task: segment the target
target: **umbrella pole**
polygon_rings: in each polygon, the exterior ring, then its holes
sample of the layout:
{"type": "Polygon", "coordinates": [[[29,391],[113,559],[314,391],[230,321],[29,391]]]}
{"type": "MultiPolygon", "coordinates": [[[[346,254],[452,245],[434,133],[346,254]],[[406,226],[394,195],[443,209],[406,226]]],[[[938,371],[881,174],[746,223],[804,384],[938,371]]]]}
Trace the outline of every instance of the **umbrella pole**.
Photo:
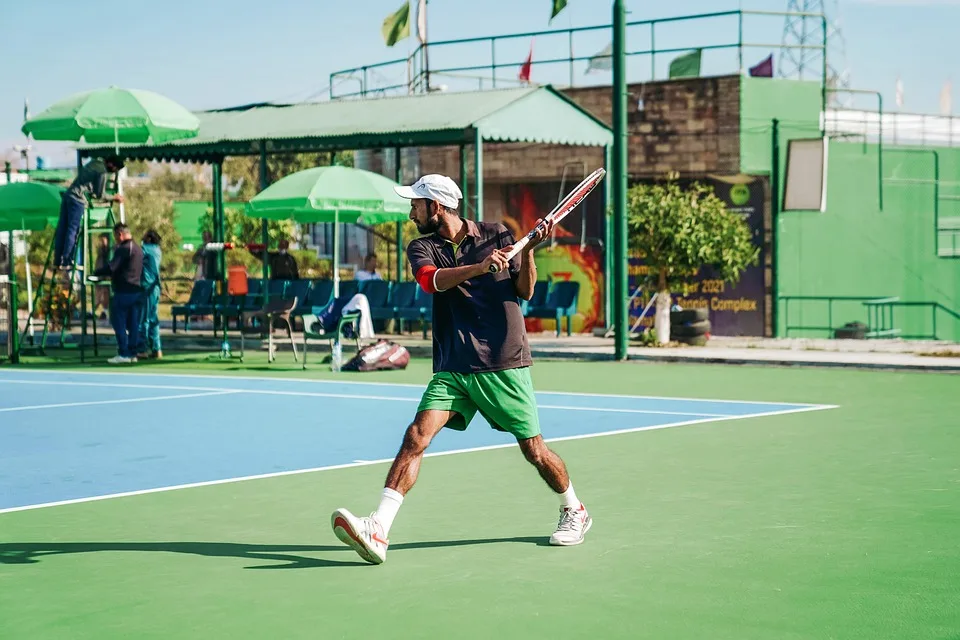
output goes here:
{"type": "Polygon", "coordinates": [[[339,211],[334,211],[334,237],[333,260],[333,272],[334,294],[334,298],[339,297],[339,284],[340,280],[339,271],[339,211]]]}
{"type": "Polygon", "coordinates": [[[26,283],[28,294],[27,300],[28,312],[27,330],[32,342],[34,337],[33,316],[33,298],[32,279],[29,260],[29,252],[26,237],[26,231],[24,226],[22,238],[23,238],[25,249],[24,259],[25,257],[25,271],[26,283]]]}

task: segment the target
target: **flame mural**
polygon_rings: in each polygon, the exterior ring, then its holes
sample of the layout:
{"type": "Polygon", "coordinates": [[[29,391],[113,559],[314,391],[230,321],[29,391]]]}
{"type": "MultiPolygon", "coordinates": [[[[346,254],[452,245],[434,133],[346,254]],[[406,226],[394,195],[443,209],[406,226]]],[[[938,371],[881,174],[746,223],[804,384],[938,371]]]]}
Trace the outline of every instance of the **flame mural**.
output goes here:
{"type": "MultiPolygon", "coordinates": [[[[572,323],[572,332],[588,332],[604,323],[604,255],[602,242],[604,219],[603,210],[604,198],[601,187],[595,191],[555,229],[554,242],[544,241],[536,251],[538,278],[542,280],[578,282],[580,286],[576,313],[572,323]]],[[[547,183],[501,184],[501,220],[516,237],[523,235],[556,206],[561,188],[560,182],[547,183]]],[[[527,330],[533,332],[555,330],[556,320],[526,318],[527,330]]],[[[569,184],[564,186],[568,191],[574,186],[569,184]]]]}

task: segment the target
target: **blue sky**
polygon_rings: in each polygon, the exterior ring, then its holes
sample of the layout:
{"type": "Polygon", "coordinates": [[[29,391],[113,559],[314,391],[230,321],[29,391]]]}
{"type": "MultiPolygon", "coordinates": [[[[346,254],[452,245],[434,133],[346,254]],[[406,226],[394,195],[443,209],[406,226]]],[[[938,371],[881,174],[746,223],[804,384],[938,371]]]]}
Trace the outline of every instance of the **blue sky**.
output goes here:
{"type": "MultiPolygon", "coordinates": [[[[19,131],[26,96],[34,113],[75,92],[110,85],[151,89],[196,110],[259,101],[295,101],[325,97],[331,71],[407,56],[414,43],[413,37],[387,49],[379,33],[382,19],[400,6],[402,0],[356,0],[350,3],[331,0],[166,0],[159,2],[100,0],[34,0],[2,3],[0,19],[0,158],[10,155],[10,148],[25,141],[19,131]]],[[[955,112],[960,113],[960,67],[955,26],[960,23],[960,0],[840,0],[839,7],[853,87],[883,91],[886,105],[893,109],[896,76],[904,78],[905,111],[938,113],[940,91],[946,79],[953,79],[955,112]]],[[[430,41],[562,28],[610,24],[610,0],[570,0],[567,9],[548,26],[550,0],[429,0],[430,41]]],[[[731,9],[784,10],[788,0],[675,0],[669,3],[627,0],[630,21],[731,9]]],[[[657,33],[657,47],[724,43],[736,38],[736,22],[719,21],[667,26],[657,33]]],[[[487,45],[437,50],[431,66],[486,62],[489,58],[487,45]]],[[[746,22],[746,40],[775,44],[780,41],[783,19],[752,18],[746,22]]],[[[577,36],[574,55],[589,55],[601,49],[610,39],[605,31],[577,36]]],[[[567,39],[537,38],[533,57],[567,56],[567,39]]],[[[498,44],[498,60],[522,60],[531,44],[528,37],[498,44]]],[[[61,144],[34,143],[53,166],[70,162],[71,152],[61,144]]],[[[568,82],[566,67],[540,67],[533,65],[533,80],[568,82]]],[[[714,53],[704,58],[704,72],[730,68],[733,53],[714,53]]],[[[649,76],[649,60],[632,59],[630,75],[640,81],[649,76]]],[[[607,82],[610,74],[584,75],[581,66],[574,77],[577,84],[607,82]]],[[[628,34],[628,48],[636,50],[648,47],[645,31],[628,34]]],[[[382,73],[384,82],[403,81],[402,66],[382,73]]],[[[770,48],[748,53],[748,65],[772,52],[770,48]]],[[[515,70],[502,70],[504,78],[515,77],[515,70]]],[[[662,75],[669,55],[658,63],[662,75]]]]}

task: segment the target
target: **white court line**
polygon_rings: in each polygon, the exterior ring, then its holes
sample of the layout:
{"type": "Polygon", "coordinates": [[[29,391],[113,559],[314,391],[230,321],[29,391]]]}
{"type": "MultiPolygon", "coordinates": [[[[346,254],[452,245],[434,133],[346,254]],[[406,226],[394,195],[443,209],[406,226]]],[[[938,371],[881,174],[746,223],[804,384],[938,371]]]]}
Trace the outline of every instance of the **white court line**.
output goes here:
{"type": "MultiPolygon", "coordinates": [[[[187,390],[232,393],[244,393],[268,395],[370,400],[377,400],[419,403],[420,398],[412,397],[345,394],[319,392],[216,388],[210,387],[145,385],[118,383],[98,383],[63,381],[40,381],[6,380],[0,379],[0,384],[8,383],[15,384],[94,387],[159,389],[172,390],[187,390]]],[[[729,414],[676,411],[634,409],[627,408],[584,407],[560,405],[538,404],[538,409],[582,411],[614,413],[710,417],[721,417],[729,414]]]]}
{"type": "MultiPolygon", "coordinates": [[[[272,377],[262,376],[234,376],[199,374],[185,374],[124,371],[104,371],[100,372],[88,371],[22,370],[17,370],[18,375],[22,373],[44,375],[97,375],[114,376],[123,375],[190,378],[225,380],[279,381],[304,383],[382,386],[414,388],[423,389],[427,385],[421,384],[350,380],[309,379],[281,376],[272,377]]],[[[787,405],[805,407],[821,407],[825,405],[807,403],[697,398],[687,397],[616,394],[598,394],[582,392],[552,391],[538,391],[541,394],[568,395],[619,398],[630,398],[660,400],[674,400],[700,402],[786,406],[787,405]]]]}
{"type": "Polygon", "coordinates": [[[116,404],[141,402],[161,400],[167,400],[222,395],[235,393],[235,391],[229,390],[197,393],[125,399],[77,402],[53,404],[24,406],[0,408],[0,412],[11,412],[85,406],[116,404]]]}
{"type": "MultiPolygon", "coordinates": [[[[1,514],[91,502],[163,492],[295,475],[389,463],[393,462],[393,458],[374,460],[358,460],[351,463],[246,476],[147,489],[45,503],[0,509],[1,514]]],[[[828,405],[816,405],[808,407],[754,414],[708,418],[617,430],[598,433],[550,438],[545,438],[545,442],[554,442],[578,440],[708,423],[750,418],[774,416],[836,408],[828,405]]],[[[516,447],[515,443],[502,444],[431,453],[427,453],[424,457],[435,457],[516,447]]]]}

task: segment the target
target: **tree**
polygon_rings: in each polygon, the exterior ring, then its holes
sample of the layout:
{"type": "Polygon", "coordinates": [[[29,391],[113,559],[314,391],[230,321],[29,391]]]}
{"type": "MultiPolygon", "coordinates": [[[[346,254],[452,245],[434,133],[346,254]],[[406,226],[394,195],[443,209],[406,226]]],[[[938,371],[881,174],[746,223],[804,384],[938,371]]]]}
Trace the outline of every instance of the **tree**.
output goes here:
{"type": "MultiPolygon", "coordinates": [[[[354,163],[353,151],[337,152],[293,153],[271,154],[267,156],[267,180],[271,184],[288,175],[310,168],[337,164],[352,167],[354,163]]],[[[228,185],[228,190],[232,190],[231,201],[247,202],[260,191],[259,157],[253,156],[225,158],[223,172],[228,185]]],[[[226,241],[245,244],[262,242],[262,219],[248,217],[240,210],[235,210],[227,206],[224,217],[226,241]]],[[[280,239],[299,241],[296,224],[287,220],[268,220],[268,247],[275,247],[280,239]]],[[[202,231],[213,231],[212,207],[201,220],[202,231]]],[[[240,259],[239,255],[228,255],[228,262],[240,259]]]]}
{"type": "Polygon", "coordinates": [[[670,341],[670,291],[687,292],[689,281],[703,266],[713,266],[723,281],[735,283],[745,268],[758,263],[759,249],[753,244],[749,227],[737,214],[730,212],[709,186],[695,181],[683,190],[677,182],[677,174],[670,174],[663,183],[635,185],[628,192],[628,223],[630,248],[644,260],[647,270],[643,276],[645,286],[657,289],[655,327],[658,341],[663,345],[670,341]]]}
{"type": "Polygon", "coordinates": [[[164,167],[162,171],[148,181],[131,186],[125,190],[125,217],[134,238],[139,242],[146,230],[153,229],[162,237],[161,248],[164,254],[162,269],[165,273],[176,273],[181,268],[181,260],[176,259],[180,254],[181,237],[174,226],[174,210],[173,203],[175,199],[207,199],[211,197],[210,189],[202,186],[191,171],[172,171],[170,167],[164,167]]]}
{"type": "MultiPolygon", "coordinates": [[[[327,166],[335,164],[352,167],[354,163],[353,151],[338,152],[298,153],[272,154],[267,156],[267,173],[268,183],[272,183],[286,176],[299,171],[319,166],[327,166]]],[[[254,156],[226,157],[223,167],[223,172],[229,185],[234,185],[237,190],[232,199],[247,202],[260,191],[259,157],[254,156]]]]}

